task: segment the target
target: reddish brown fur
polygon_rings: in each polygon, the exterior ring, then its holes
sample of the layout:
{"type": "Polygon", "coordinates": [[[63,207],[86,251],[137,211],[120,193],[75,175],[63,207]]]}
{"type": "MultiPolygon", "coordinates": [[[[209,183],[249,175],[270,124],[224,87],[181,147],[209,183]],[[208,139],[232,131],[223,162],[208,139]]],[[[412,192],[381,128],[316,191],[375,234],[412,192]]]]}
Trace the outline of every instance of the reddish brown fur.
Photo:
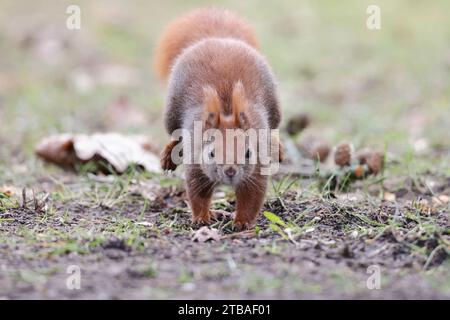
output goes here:
{"type": "MultiPolygon", "coordinates": [[[[202,120],[206,128],[216,128],[223,130],[230,128],[277,128],[280,121],[280,114],[274,78],[265,60],[256,50],[257,42],[252,30],[244,21],[227,11],[212,9],[200,9],[186,14],[171,24],[163,35],[156,51],[155,68],[162,79],[166,79],[170,72],[169,89],[165,119],[166,128],[169,134],[180,128],[189,128],[195,120],[202,120]]],[[[239,228],[252,226],[264,202],[267,184],[267,176],[261,175],[259,170],[254,170],[249,179],[240,182],[236,187],[237,204],[236,208],[235,225],[239,228]]],[[[209,207],[216,182],[211,181],[199,165],[187,165],[186,172],[187,191],[194,222],[209,222],[213,213],[209,207]]],[[[176,144],[172,141],[166,147],[163,153],[161,162],[164,169],[174,170],[176,167],[170,159],[171,152],[176,144]]]]}
{"type": "Polygon", "coordinates": [[[265,109],[268,117],[270,128],[277,128],[281,118],[273,75],[263,57],[251,47],[240,41],[227,40],[214,38],[201,41],[188,48],[178,59],[179,69],[176,64],[170,78],[169,87],[168,108],[166,110],[166,127],[169,134],[182,126],[183,114],[188,107],[204,103],[204,86],[210,86],[216,90],[221,103],[221,109],[224,114],[231,114],[232,92],[236,83],[241,82],[245,91],[246,99],[254,103],[259,102],[261,107],[265,109]]]}
{"type": "Polygon", "coordinates": [[[162,80],[166,79],[170,72],[170,69],[176,57],[180,54],[182,50],[188,47],[192,44],[202,39],[210,37],[219,37],[217,38],[229,37],[242,40],[252,46],[256,48],[258,44],[252,28],[242,20],[230,12],[225,10],[211,9],[196,9],[180,17],[168,26],[164,32],[156,48],[154,67],[157,73],[162,80]]]}
{"type": "Polygon", "coordinates": [[[177,166],[172,160],[172,151],[175,146],[180,142],[176,140],[172,140],[169,144],[166,145],[161,154],[161,167],[165,170],[174,171],[177,167],[177,166]]]}
{"type": "Polygon", "coordinates": [[[206,86],[203,88],[205,109],[203,113],[203,120],[207,128],[220,128],[218,129],[237,128],[248,129],[249,126],[246,115],[247,110],[246,109],[248,103],[245,94],[244,89],[240,81],[234,85],[231,96],[231,117],[228,115],[223,113],[223,107],[217,91],[210,86],[206,86]]]}

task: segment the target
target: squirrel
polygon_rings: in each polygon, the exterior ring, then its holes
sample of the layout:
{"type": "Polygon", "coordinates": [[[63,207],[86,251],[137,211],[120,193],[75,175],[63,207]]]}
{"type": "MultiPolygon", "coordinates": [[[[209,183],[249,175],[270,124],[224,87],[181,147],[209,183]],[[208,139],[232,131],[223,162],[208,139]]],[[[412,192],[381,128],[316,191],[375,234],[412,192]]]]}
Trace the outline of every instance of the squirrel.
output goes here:
{"type": "MultiPolygon", "coordinates": [[[[161,80],[167,82],[168,90],[164,119],[166,129],[170,136],[178,129],[185,129],[192,134],[195,121],[203,123],[202,132],[212,128],[223,133],[223,139],[208,139],[202,142],[200,147],[208,152],[200,152],[199,157],[208,160],[186,164],[185,176],[187,195],[194,223],[207,224],[220,213],[209,208],[214,189],[219,184],[227,184],[234,188],[236,196],[236,210],[234,214],[234,225],[238,230],[252,228],[264,204],[268,181],[268,176],[261,173],[258,146],[247,142],[245,146],[245,161],[239,163],[235,157],[225,163],[218,161],[231,152],[236,151],[235,138],[227,138],[225,131],[229,129],[277,129],[281,119],[281,114],[274,75],[265,59],[258,51],[258,44],[253,29],[243,20],[230,11],[212,8],[202,8],[193,10],[178,18],[167,27],[156,47],[154,67],[161,80]],[[257,160],[252,163],[248,160],[252,157],[257,160]]],[[[175,170],[177,165],[173,160],[173,153],[180,140],[172,138],[161,154],[161,165],[163,170],[175,170]]],[[[278,152],[276,161],[281,161],[283,157],[282,146],[277,138],[278,152]]]]}

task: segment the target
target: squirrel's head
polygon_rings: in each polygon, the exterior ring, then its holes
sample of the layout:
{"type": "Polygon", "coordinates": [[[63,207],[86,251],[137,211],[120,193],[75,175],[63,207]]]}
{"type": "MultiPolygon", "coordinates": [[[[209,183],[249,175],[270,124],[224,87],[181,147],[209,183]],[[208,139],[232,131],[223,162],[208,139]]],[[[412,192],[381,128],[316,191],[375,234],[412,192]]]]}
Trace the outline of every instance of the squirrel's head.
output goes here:
{"type": "Polygon", "coordinates": [[[204,136],[202,148],[202,162],[201,167],[203,172],[213,181],[236,186],[241,182],[250,179],[252,174],[259,164],[257,162],[258,132],[255,128],[259,126],[257,116],[250,113],[249,106],[242,83],[239,81],[233,85],[230,102],[230,106],[226,115],[223,111],[224,109],[216,89],[209,86],[204,87],[204,107],[203,120],[204,136]]]}

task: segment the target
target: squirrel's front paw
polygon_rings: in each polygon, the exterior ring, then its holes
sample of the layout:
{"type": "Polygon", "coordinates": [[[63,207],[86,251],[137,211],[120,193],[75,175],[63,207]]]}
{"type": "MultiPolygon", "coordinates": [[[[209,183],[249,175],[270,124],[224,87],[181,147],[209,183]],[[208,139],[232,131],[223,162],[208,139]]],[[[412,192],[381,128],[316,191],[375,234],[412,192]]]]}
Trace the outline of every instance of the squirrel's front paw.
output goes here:
{"type": "Polygon", "coordinates": [[[207,225],[211,224],[211,217],[209,213],[208,214],[198,215],[194,215],[192,218],[192,220],[193,224],[202,225],[207,225]]]}
{"type": "Polygon", "coordinates": [[[235,230],[240,231],[244,230],[248,230],[252,229],[255,225],[255,222],[253,221],[247,221],[243,219],[241,219],[235,218],[233,222],[235,230]]]}
{"type": "Polygon", "coordinates": [[[216,220],[220,220],[229,217],[233,218],[233,213],[228,212],[224,210],[210,210],[210,217],[216,220]]]}
{"type": "Polygon", "coordinates": [[[222,210],[210,210],[207,214],[199,215],[194,215],[192,219],[194,224],[196,224],[207,225],[212,223],[212,220],[219,220],[223,219],[232,215],[232,214],[226,211],[222,210]]]}

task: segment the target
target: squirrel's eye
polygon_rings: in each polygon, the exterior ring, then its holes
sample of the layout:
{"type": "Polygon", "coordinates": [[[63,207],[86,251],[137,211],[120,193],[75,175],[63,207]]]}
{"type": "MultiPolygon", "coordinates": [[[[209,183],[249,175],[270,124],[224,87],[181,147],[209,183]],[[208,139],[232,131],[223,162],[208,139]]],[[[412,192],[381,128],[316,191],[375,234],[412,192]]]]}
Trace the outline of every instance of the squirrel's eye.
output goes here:
{"type": "Polygon", "coordinates": [[[214,150],[211,150],[209,153],[209,157],[212,158],[216,157],[215,156],[215,154],[214,150]]]}
{"type": "Polygon", "coordinates": [[[249,149],[247,149],[245,156],[248,160],[251,156],[251,150],[249,149]]]}

